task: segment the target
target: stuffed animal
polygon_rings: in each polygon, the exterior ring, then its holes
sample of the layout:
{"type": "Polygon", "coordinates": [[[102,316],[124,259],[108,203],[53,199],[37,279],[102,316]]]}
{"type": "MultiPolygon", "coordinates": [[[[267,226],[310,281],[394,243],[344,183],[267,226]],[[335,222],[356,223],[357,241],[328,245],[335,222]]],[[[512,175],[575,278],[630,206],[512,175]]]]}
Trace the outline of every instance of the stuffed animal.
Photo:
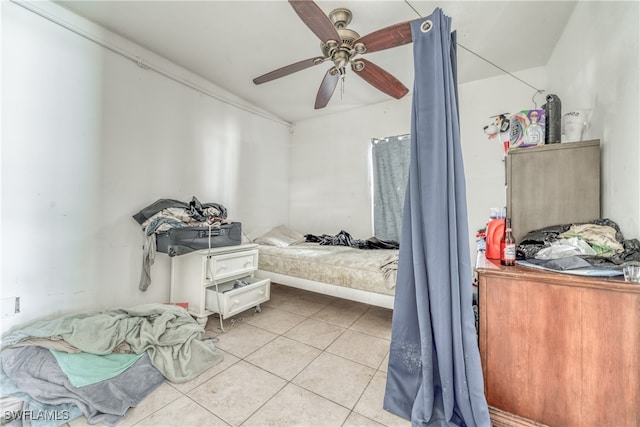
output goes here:
{"type": "Polygon", "coordinates": [[[494,119],[493,122],[483,128],[484,129],[484,133],[488,135],[488,139],[492,139],[497,137],[503,145],[505,155],[508,150],[510,142],[509,130],[510,126],[510,116],[509,112],[490,117],[494,119]]]}
{"type": "Polygon", "coordinates": [[[489,139],[493,139],[500,134],[508,132],[510,124],[509,113],[505,113],[490,117],[494,119],[492,123],[484,127],[484,131],[488,136],[489,139]]]}

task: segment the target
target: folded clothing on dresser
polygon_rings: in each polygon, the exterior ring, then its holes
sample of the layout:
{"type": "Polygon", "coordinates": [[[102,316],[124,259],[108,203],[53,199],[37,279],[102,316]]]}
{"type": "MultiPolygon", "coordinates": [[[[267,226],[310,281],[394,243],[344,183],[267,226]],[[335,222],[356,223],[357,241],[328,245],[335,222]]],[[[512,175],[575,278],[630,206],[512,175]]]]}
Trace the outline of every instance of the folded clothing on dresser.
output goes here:
{"type": "Polygon", "coordinates": [[[532,265],[560,271],[564,271],[584,269],[591,271],[592,275],[598,275],[598,269],[604,275],[611,275],[622,274],[622,265],[631,261],[640,261],[640,241],[636,239],[625,239],[617,223],[609,219],[597,219],[587,223],[555,225],[532,231],[526,234],[518,246],[517,251],[518,259],[532,265]]]}

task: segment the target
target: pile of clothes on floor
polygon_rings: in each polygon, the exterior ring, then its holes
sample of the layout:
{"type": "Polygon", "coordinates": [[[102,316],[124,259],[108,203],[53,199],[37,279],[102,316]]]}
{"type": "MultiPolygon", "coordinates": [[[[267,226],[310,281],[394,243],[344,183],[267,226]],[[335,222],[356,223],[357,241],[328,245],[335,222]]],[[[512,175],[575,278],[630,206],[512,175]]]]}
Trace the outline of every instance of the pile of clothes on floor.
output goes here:
{"type": "Polygon", "coordinates": [[[2,340],[2,350],[0,354],[0,379],[3,425],[21,426],[57,426],[84,415],[90,424],[116,425],[129,409],[136,406],[167,379],[178,384],[190,380],[223,360],[222,354],[209,340],[203,340],[204,330],[182,307],[162,304],[147,304],[134,307],[117,309],[91,314],[75,314],[52,320],[35,322],[23,328],[9,332],[2,340]]]}
{"type": "Polygon", "coordinates": [[[595,271],[610,271],[612,276],[617,272],[622,275],[622,266],[626,263],[640,260],[640,241],[636,239],[625,239],[618,225],[610,219],[597,219],[587,223],[555,225],[532,231],[525,235],[517,248],[517,260],[524,260],[528,263],[554,270],[566,270],[589,269],[595,271]]]}

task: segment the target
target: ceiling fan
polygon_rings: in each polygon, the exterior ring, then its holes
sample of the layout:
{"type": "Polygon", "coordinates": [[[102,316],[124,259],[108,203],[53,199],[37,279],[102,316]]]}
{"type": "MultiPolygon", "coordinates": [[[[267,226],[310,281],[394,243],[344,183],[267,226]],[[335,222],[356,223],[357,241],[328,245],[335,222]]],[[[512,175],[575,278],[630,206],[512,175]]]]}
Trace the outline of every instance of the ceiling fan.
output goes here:
{"type": "Polygon", "coordinates": [[[258,77],[252,81],[257,85],[271,81],[322,63],[328,60],[333,61],[333,66],[327,71],[318,91],[315,102],[315,109],[324,108],[328,103],[340,79],[345,76],[347,64],[359,76],[376,88],[394,98],[399,99],[408,93],[408,89],[390,73],[364,58],[356,58],[357,55],[388,49],[412,42],[410,21],[397,24],[375,31],[363,37],[346,26],[351,22],[352,14],[348,9],[340,8],[334,10],[327,16],[313,0],[289,0],[289,3],[302,20],[321,41],[322,56],[314,57],[288,65],[258,77]]]}

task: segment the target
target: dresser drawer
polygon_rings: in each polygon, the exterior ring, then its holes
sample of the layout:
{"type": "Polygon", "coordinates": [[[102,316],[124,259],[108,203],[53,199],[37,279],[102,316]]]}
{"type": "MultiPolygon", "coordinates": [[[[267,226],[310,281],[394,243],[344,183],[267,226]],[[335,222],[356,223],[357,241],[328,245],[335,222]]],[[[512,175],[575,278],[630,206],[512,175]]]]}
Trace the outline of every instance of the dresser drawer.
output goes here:
{"type": "Polygon", "coordinates": [[[207,256],[204,276],[204,280],[207,286],[214,281],[219,283],[225,279],[233,277],[239,277],[250,274],[257,270],[258,264],[258,250],[252,250],[248,251],[243,251],[235,252],[219,255],[213,255],[207,256]]]}
{"type": "Polygon", "coordinates": [[[221,283],[217,286],[211,286],[206,289],[206,309],[220,314],[224,318],[232,316],[245,310],[269,300],[270,296],[270,279],[259,279],[252,277],[245,277],[238,279],[249,284],[241,287],[234,288],[236,280],[221,283]]]}

